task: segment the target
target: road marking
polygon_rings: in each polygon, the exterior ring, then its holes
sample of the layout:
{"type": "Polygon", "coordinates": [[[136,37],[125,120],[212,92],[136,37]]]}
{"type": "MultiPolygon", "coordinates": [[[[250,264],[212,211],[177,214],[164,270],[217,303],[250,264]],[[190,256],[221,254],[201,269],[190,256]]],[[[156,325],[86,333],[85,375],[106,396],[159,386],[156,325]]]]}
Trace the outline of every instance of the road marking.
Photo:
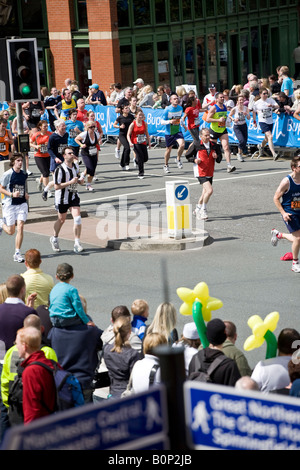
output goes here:
{"type": "MultiPolygon", "coordinates": [[[[165,187],[159,188],[141,191],[138,191],[130,193],[124,193],[88,200],[84,202],[81,198],[80,206],[87,205],[91,203],[101,202],[101,201],[118,199],[121,197],[128,197],[143,194],[155,193],[156,192],[165,191],[165,187]]],[[[214,183],[245,178],[252,178],[263,177],[276,174],[288,173],[288,170],[279,171],[257,174],[249,175],[233,176],[229,176],[222,178],[214,179],[214,183]]],[[[199,181],[190,184],[190,186],[199,185],[199,181]]],[[[177,178],[174,174],[174,178],[178,179],[178,175],[177,178]]],[[[186,178],[183,176],[184,179],[192,179],[190,178],[186,178]]],[[[153,175],[151,176],[162,176],[160,175],[153,175]]]]}

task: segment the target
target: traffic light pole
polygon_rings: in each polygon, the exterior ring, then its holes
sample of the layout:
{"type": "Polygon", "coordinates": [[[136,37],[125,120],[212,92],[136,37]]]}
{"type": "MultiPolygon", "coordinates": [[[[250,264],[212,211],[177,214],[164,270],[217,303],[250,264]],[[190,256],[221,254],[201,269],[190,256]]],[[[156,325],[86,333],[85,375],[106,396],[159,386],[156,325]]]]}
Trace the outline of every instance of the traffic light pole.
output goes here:
{"type": "MultiPolygon", "coordinates": [[[[22,135],[24,131],[23,120],[23,115],[22,104],[21,102],[17,102],[16,104],[17,122],[17,128],[18,136],[22,135]]],[[[23,166],[22,168],[24,173],[26,174],[27,170],[26,169],[26,157],[24,153],[22,153],[23,157],[23,166]]],[[[25,188],[25,190],[28,194],[28,186],[27,181],[26,179],[25,188]]],[[[28,208],[29,210],[29,202],[27,199],[28,208]]]]}

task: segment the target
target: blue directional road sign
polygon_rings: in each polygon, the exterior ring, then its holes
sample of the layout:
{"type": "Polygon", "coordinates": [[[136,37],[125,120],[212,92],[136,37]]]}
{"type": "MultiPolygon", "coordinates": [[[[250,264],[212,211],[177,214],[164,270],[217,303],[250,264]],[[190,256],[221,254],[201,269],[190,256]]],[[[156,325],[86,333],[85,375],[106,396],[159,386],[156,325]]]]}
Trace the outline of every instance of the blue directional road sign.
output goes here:
{"type": "Polygon", "coordinates": [[[176,187],[175,191],[175,195],[178,200],[183,201],[188,197],[188,187],[184,185],[180,185],[176,187]]]}
{"type": "Polygon", "coordinates": [[[97,450],[120,449],[149,450],[153,449],[162,450],[168,449],[167,424],[165,396],[165,386],[153,386],[149,391],[118,400],[111,399],[103,401],[103,404],[97,404],[86,405],[34,421],[25,426],[16,426],[7,432],[1,450],[97,450]]]}
{"type": "Polygon", "coordinates": [[[199,449],[254,450],[289,450],[300,449],[300,399],[277,394],[264,394],[260,392],[244,390],[240,391],[232,387],[188,381],[184,385],[184,395],[187,427],[190,448],[199,449]]]}

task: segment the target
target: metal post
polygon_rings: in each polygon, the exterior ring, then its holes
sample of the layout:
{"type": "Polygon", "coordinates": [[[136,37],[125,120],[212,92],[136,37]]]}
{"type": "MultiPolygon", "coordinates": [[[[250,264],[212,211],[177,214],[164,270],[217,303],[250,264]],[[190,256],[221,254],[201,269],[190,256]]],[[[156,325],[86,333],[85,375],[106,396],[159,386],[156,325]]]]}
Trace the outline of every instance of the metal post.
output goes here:
{"type": "MultiPolygon", "coordinates": [[[[23,120],[23,114],[22,107],[22,103],[18,102],[16,103],[17,123],[17,129],[18,135],[20,135],[24,133],[23,120]]],[[[23,153],[22,152],[23,158],[23,164],[22,168],[24,173],[26,174],[26,155],[23,153]]],[[[28,192],[28,184],[26,179],[25,187],[25,191],[28,192]]],[[[29,210],[29,201],[27,201],[28,207],[29,210]]]]}
{"type": "Polygon", "coordinates": [[[166,386],[168,413],[169,428],[170,450],[177,451],[189,450],[186,441],[186,427],[184,409],[183,384],[186,379],[184,361],[184,352],[183,348],[173,348],[166,345],[156,347],[154,353],[160,359],[161,373],[161,382],[166,386]]]}

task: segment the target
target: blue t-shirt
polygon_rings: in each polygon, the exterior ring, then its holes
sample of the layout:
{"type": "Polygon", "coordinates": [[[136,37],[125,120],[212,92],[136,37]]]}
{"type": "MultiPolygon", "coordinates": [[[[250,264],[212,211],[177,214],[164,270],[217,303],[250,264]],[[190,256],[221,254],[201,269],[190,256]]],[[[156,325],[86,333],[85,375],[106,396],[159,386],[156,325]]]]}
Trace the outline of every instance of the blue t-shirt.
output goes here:
{"type": "Polygon", "coordinates": [[[77,120],[74,122],[71,120],[67,120],[66,123],[66,131],[67,131],[69,135],[68,140],[68,145],[71,146],[77,147],[80,145],[75,142],[75,139],[79,133],[84,131],[84,126],[83,122],[77,120]],[[77,128],[78,128],[80,132],[78,132],[74,129],[77,128]]]}
{"type": "Polygon", "coordinates": [[[293,82],[291,78],[287,77],[283,80],[283,82],[281,88],[281,92],[284,92],[284,90],[289,90],[289,97],[292,97],[294,92],[293,87],[293,82]]]}
{"type": "Polygon", "coordinates": [[[165,123],[162,121],[168,121],[174,119],[176,119],[176,124],[171,124],[167,123],[166,126],[166,134],[168,135],[172,135],[176,134],[181,131],[180,130],[180,119],[183,114],[183,108],[179,105],[175,107],[172,105],[166,107],[162,116],[162,117],[161,121],[163,125],[165,123]]]}
{"type": "Polygon", "coordinates": [[[282,206],[286,212],[297,216],[300,217],[300,184],[295,183],[291,175],[287,175],[290,184],[289,189],[286,193],[283,194],[282,199],[282,206]]]}

